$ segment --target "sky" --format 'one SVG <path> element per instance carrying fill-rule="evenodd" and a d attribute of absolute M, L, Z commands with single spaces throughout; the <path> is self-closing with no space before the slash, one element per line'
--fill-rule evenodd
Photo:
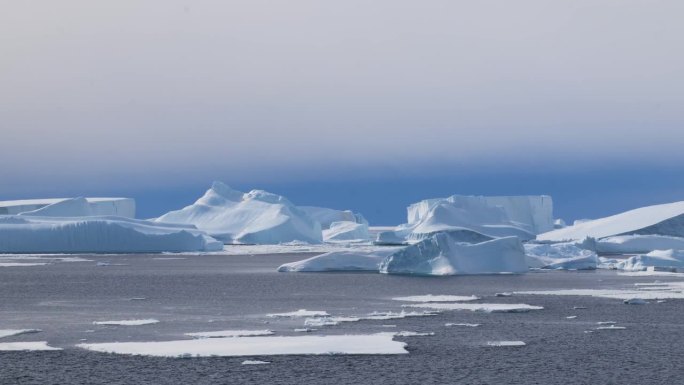
<path fill-rule="evenodd" d="M 243 190 L 259 188 L 286 195 L 292 202 L 361 211 L 375 224 L 397 224 L 405 219 L 405 205 L 421 199 L 458 194 L 552 194 L 557 215 L 568 220 L 606 215 L 643 205 L 684 200 L 684 91 L 684 22 L 684 1 L 589 0 L 377 1 L 177 1 L 173 0 L 97 2 L 82 0 L 9 2 L 2 7 L 0 24 L 0 199 L 93 195 L 123 195 L 137 198 L 140 217 L 152 217 L 193 202 L 216 179 Z"/>

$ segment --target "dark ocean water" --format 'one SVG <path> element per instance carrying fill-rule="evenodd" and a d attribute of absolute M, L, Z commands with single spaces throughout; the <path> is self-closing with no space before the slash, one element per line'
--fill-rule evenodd
<path fill-rule="evenodd" d="M 632 288 L 635 282 L 671 281 L 677 278 L 627 277 L 608 271 L 586 272 L 545 272 L 514 276 L 480 276 L 431 278 L 352 273 L 276 273 L 279 264 L 304 258 L 303 254 L 254 256 L 185 256 L 181 259 L 160 260 L 161 255 L 90 256 L 93 262 L 61 263 L 45 266 L 0 268 L 0 329 L 39 328 L 41 333 L 4 338 L 0 342 L 44 340 L 65 350 L 50 352 L 0 352 L 0 384 L 458 384 L 684 384 L 684 301 L 672 300 L 640 306 L 626 305 L 618 300 L 584 297 L 530 296 L 494 297 L 495 292 L 568 288 Z M 272 319 L 265 314 L 303 309 L 324 310 L 334 315 L 363 315 L 373 311 L 401 311 L 401 303 L 391 297 L 426 294 L 481 295 L 481 302 L 520 303 L 543 306 L 544 310 L 522 313 L 481 313 L 465 311 L 447 311 L 435 316 L 379 321 L 358 321 L 319 329 L 316 334 L 362 334 L 400 330 L 434 332 L 435 336 L 394 338 L 408 343 L 409 355 L 343 356 L 277 356 L 249 358 L 270 361 L 269 365 L 242 366 L 245 357 L 161 358 L 94 353 L 73 347 L 80 342 L 146 341 L 183 339 L 183 333 L 229 329 L 271 329 L 279 335 L 302 335 L 292 330 L 302 326 L 303 319 Z M 162 321 L 158 324 L 130 327 L 93 325 L 93 321 L 134 319 L 153 318 Z M 595 328 L 598 321 L 615 321 L 627 330 L 584 332 Z M 528 344 L 519 348 L 487 347 L 487 341 L 520 340 Z M 481 327 L 444 327 L 447 322 L 480 323 Z M 112 262 L 110 266 L 97 266 L 96 261 Z M 574 305 L 588 308 L 573 310 Z"/>

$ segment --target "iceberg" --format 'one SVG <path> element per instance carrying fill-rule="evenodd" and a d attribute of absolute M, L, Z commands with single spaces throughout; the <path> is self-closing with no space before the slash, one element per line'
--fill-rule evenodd
<path fill-rule="evenodd" d="M 552 215 L 552 199 L 547 196 L 505 196 L 495 197 L 455 195 L 447 198 L 429 199 L 410 205 L 407 209 L 407 223 L 398 227 L 394 231 L 379 233 L 376 244 L 402 243 L 409 241 L 417 241 L 430 237 L 436 233 L 448 231 L 461 236 L 463 241 L 476 243 L 498 237 L 516 236 L 524 241 L 534 239 L 536 234 L 554 229 L 554 221 Z"/>
<path fill-rule="evenodd" d="M 655 250 L 666 250 L 671 249 L 680 250 L 684 250 L 684 237 L 678 237 L 659 235 L 627 235 L 623 236 L 614 236 L 601 239 L 595 242 L 594 247 L 597 252 L 603 254 L 645 254 Z"/>
<path fill-rule="evenodd" d="M 0 215 L 0 253 L 127 253 L 205 251 L 222 251 L 222 244 L 191 226 L 184 226 L 112 216 L 82 217 L 53 217 L 6 215 Z"/>
<path fill-rule="evenodd" d="M 0 201 L 0 215 L 14 215 L 23 214 L 43 216 L 55 216 L 66 217 L 91 215 L 98 216 L 119 216 L 129 218 L 134 218 L 136 209 L 135 200 L 130 198 L 57 198 L 53 199 L 37 199 L 4 201 Z M 83 214 L 82 207 L 85 203 L 88 206 L 86 215 Z M 47 206 L 53 206 L 40 213 L 34 213 L 46 207 Z M 30 212 L 35 212 L 32 214 L 27 214 Z"/>
<path fill-rule="evenodd" d="M 500 238 L 477 244 L 460 243 L 453 240 L 448 234 L 439 233 L 429 238 L 391 254 L 383 260 L 380 266 L 380 272 L 387 274 L 445 275 L 478 274 L 515 273 L 523 273 L 528 271 L 524 250 L 519 238 L 515 237 Z"/>
<path fill-rule="evenodd" d="M 365 271 L 378 272 L 380 263 L 389 255 L 396 251 L 396 248 L 388 248 L 387 250 L 369 251 L 347 251 L 331 252 L 309 258 L 304 260 L 283 264 L 278 269 L 279 272 L 320 272 L 343 271 Z"/>
<path fill-rule="evenodd" d="M 560 241 L 579 240 L 589 237 L 598 239 L 616 236 L 631 235 L 657 235 L 677 237 L 684 237 L 684 201 L 672 203 L 643 207 L 607 217 L 578 223 L 572 226 L 547 232 L 537 236 L 537 240 L 552 241 Z"/>
<path fill-rule="evenodd" d="M 333 222 L 328 229 L 323 230 L 323 238 L 326 242 L 345 241 L 366 241 L 370 239 L 369 228 L 367 223 L 360 223 L 348 221 L 341 221 L 339 222 Z"/>
<path fill-rule="evenodd" d="M 220 182 L 214 182 L 211 188 L 195 203 L 180 210 L 169 212 L 154 220 L 160 222 L 190 224 L 206 232 L 213 237 L 227 243 L 258 244 L 276 244 L 297 241 L 315 244 L 322 243 L 322 233 L 320 224 L 282 196 L 259 190 L 244 193 L 234 190 Z"/>
<path fill-rule="evenodd" d="M 580 248 L 577 244 L 573 243 L 539 244 L 528 243 L 524 245 L 528 267 L 533 268 L 567 270 L 595 270 L 599 262 L 597 254 L 593 251 Z"/>
<path fill-rule="evenodd" d="M 338 210 L 327 208 L 311 206 L 299 206 L 300 209 L 313 219 L 321 224 L 322 229 L 329 229 L 334 222 L 350 222 L 369 225 L 367 221 L 361 214 L 353 212 L 349 210 Z"/>
<path fill-rule="evenodd" d="M 615 264 L 616 269 L 630 271 L 645 271 L 650 268 L 654 268 L 671 270 L 684 269 L 684 251 L 668 250 L 656 250 L 644 255 L 636 255 Z"/>

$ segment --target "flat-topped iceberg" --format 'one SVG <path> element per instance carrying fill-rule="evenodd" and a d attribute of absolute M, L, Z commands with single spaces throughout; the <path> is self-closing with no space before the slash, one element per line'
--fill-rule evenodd
<path fill-rule="evenodd" d="M 438 233 L 429 238 L 394 253 L 383 260 L 379 268 L 380 273 L 393 274 L 437 275 L 486 274 L 509 273 L 523 273 L 528 271 L 524 249 L 518 237 L 501 238 L 476 244 L 458 243 L 447 234 Z"/>
<path fill-rule="evenodd" d="M 447 198 L 429 199 L 410 205 L 407 209 L 407 223 L 398 227 L 393 231 L 379 234 L 377 240 L 378 244 L 403 243 L 402 241 L 418 241 L 429 237 L 439 232 L 449 232 L 459 236 L 460 241 L 476 243 L 498 237 L 516 236 L 522 240 L 534 239 L 537 233 L 553 229 L 552 200 L 547 196 L 522 196 L 500 197 L 468 196 L 455 195 Z"/>
<path fill-rule="evenodd" d="M 286 199 L 281 196 L 260 190 L 253 190 L 247 193 L 237 191 L 220 182 L 214 182 L 211 188 L 195 203 L 180 210 L 170 212 L 159 217 L 155 221 L 174 223 L 191 224 L 225 243 L 264 244 L 276 244 L 297 241 L 312 243 L 322 243 L 322 233 L 320 224 Z"/>
<path fill-rule="evenodd" d="M 114 216 L 88 217 L 48 217 L 5 215 L 0 217 L 0 253 L 125 253 L 158 252 L 217 251 L 222 249 L 222 244 L 193 227 L 147 221 Z"/>
<path fill-rule="evenodd" d="M 684 201 L 672 203 L 643 207 L 600 219 L 577 223 L 575 225 L 541 234 L 537 236 L 538 240 L 554 241 L 581 240 L 587 237 L 598 239 L 615 236 L 630 235 L 658 235 L 678 237 L 684 237 Z"/>
<path fill-rule="evenodd" d="M 528 265 L 532 268 L 567 270 L 592 270 L 596 269 L 599 262 L 597 254 L 593 251 L 584 249 L 573 243 L 540 244 L 532 243 L 528 243 L 524 245 Z"/>
<path fill-rule="evenodd" d="M 65 198 L 43 199 L 35 199 L 4 201 L 0 201 L 0 215 L 16 215 L 20 214 L 25 215 L 52 216 L 68 217 L 79 216 L 117 216 L 130 218 L 134 218 L 136 209 L 135 200 L 128 198 Z M 52 206 L 50 209 L 46 206 Z"/>

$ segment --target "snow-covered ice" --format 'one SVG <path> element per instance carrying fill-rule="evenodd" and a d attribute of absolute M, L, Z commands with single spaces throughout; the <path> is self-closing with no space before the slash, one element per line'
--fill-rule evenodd
<path fill-rule="evenodd" d="M 449 295 L 436 295 L 429 294 L 425 295 L 420 295 L 401 297 L 397 297 L 391 298 L 396 301 L 415 302 L 463 302 L 470 301 L 479 300 L 480 298 L 473 295 L 469 296 Z"/>
<path fill-rule="evenodd" d="M 626 328 L 627 327 L 612 325 L 608 325 L 610 326 L 601 326 L 596 328 L 596 330 L 625 330 Z"/>
<path fill-rule="evenodd" d="M 525 304 L 511 304 L 489 303 L 423 303 L 419 304 L 403 305 L 409 307 L 425 308 L 437 310 L 465 310 L 489 313 L 509 313 L 528 312 L 534 310 L 542 310 L 544 307 Z"/>
<path fill-rule="evenodd" d="M 220 338 L 237 337 L 260 336 L 273 335 L 274 333 L 270 330 L 220 330 L 222 331 L 199 332 L 185 333 L 186 336 L 197 338 Z"/>
<path fill-rule="evenodd" d="M 359 355 L 378 354 L 408 354 L 405 348 L 405 343 L 393 340 L 393 333 L 379 333 L 364 335 L 289 336 L 219 338 L 183 340 L 156 342 L 126 342 L 79 344 L 78 347 L 92 351 L 136 355 L 167 357 L 239 356 L 299 355 L 355 354 Z"/>
<path fill-rule="evenodd" d="M 528 271 L 523 246 L 517 237 L 500 238 L 477 244 L 456 243 L 448 234 L 438 233 L 429 238 L 400 250 L 384 259 L 380 267 L 380 272 L 387 274 L 446 275 L 483 274 L 512 273 L 523 273 Z"/>
<path fill-rule="evenodd" d="M 387 248 L 382 250 L 370 251 L 350 250 L 330 252 L 299 261 L 283 264 L 278 269 L 279 272 L 315 272 L 338 271 L 367 271 L 378 272 L 380 263 L 389 255 L 395 252 L 397 248 Z"/>
<path fill-rule="evenodd" d="M 337 210 L 329 208 L 310 206 L 299 206 L 299 209 L 305 212 L 311 218 L 320 223 L 322 229 L 330 229 L 333 223 L 338 222 L 349 222 L 368 225 L 367 220 L 359 213 L 355 213 L 349 210 Z"/>
<path fill-rule="evenodd" d="M 401 319 L 409 317 L 415 317 L 434 316 L 439 313 L 435 311 L 421 311 L 423 312 L 416 311 L 408 312 L 403 310 L 400 312 L 394 312 L 390 311 L 386 312 L 373 312 L 362 318 L 362 319 L 367 320 L 386 320 Z"/>
<path fill-rule="evenodd" d="M 92 323 L 96 325 L 119 326 L 139 326 L 159 323 L 160 321 L 156 319 L 133 319 L 129 320 L 125 320 L 105 321 L 96 321 Z"/>
<path fill-rule="evenodd" d="M 596 252 L 584 249 L 572 242 L 551 244 L 539 243 L 527 243 L 524 245 L 527 263 L 532 268 L 564 270 L 592 270 L 596 269 L 599 261 Z"/>
<path fill-rule="evenodd" d="M 370 238 L 368 223 L 359 223 L 348 221 L 340 221 L 338 222 L 333 222 L 328 229 L 323 229 L 323 240 L 327 242 L 345 241 L 349 242 L 354 241 L 368 241 Z"/>
<path fill-rule="evenodd" d="M 401 331 L 396 333 L 395 332 L 395 336 L 400 337 L 405 337 L 424 336 L 433 336 L 436 334 L 433 332 L 425 332 L 405 331 Z"/>
<path fill-rule="evenodd" d="M 52 347 L 48 345 L 47 341 L 35 341 L 31 342 L 6 342 L 0 343 L 0 351 L 56 351 L 63 350 L 60 348 Z"/>
<path fill-rule="evenodd" d="M 348 316 L 325 316 L 323 317 L 316 317 L 308 318 L 304 321 L 304 325 L 308 327 L 315 327 L 334 326 L 338 325 L 343 322 L 356 322 L 362 319 L 358 317 Z"/>
<path fill-rule="evenodd" d="M 213 251 L 222 249 L 222 245 L 214 239 L 192 227 L 175 225 L 111 216 L 89 217 L 44 217 L 22 216 L 0 216 L 0 253 L 126 253 L 176 251 Z"/>
<path fill-rule="evenodd" d="M 600 253 L 609 254 L 644 254 L 656 250 L 666 250 L 670 249 L 679 250 L 684 250 L 684 238 L 680 237 L 661 235 L 626 235 L 622 236 L 616 236 L 604 238 L 595 241 L 595 250 Z"/>
<path fill-rule="evenodd" d="M 651 267 L 676 270 L 677 269 L 684 269 L 684 250 L 680 251 L 672 250 L 657 250 L 646 254 L 633 256 L 625 260 L 617 262 L 614 267 L 620 270 L 631 271 L 644 271 Z"/>
<path fill-rule="evenodd" d="M 629 300 L 637 298 L 644 300 L 669 299 L 684 299 L 684 289 L 681 285 L 673 284 L 661 290 L 651 290 L 645 291 L 641 290 L 599 289 L 570 289 L 558 290 L 536 291 L 522 291 L 517 293 L 523 295 L 548 295 L 571 296 L 588 296 L 602 298 L 607 298 L 621 300 Z"/>
<path fill-rule="evenodd" d="M 155 220 L 157 221 L 174 223 L 191 224 L 225 243 L 270 244 L 276 244 L 294 241 L 300 241 L 314 244 L 322 242 L 322 232 L 320 224 L 290 202 L 284 197 L 261 190 L 253 190 L 247 193 L 237 191 L 220 182 L 214 182 L 211 188 L 199 199 L 195 203 L 180 210 L 168 212 Z"/>
<path fill-rule="evenodd" d="M 577 224 L 572 226 L 537 235 L 538 240 L 556 241 L 581 240 L 587 237 L 598 239 L 614 236 L 640 234 L 638 235 L 660 235 L 680 237 L 684 237 L 684 201 L 644 207 L 611 216 Z"/>
<path fill-rule="evenodd" d="M 487 346 L 494 347 L 519 347 L 526 346 L 526 343 L 522 341 L 489 341 L 488 343 L 487 341 Z"/>

